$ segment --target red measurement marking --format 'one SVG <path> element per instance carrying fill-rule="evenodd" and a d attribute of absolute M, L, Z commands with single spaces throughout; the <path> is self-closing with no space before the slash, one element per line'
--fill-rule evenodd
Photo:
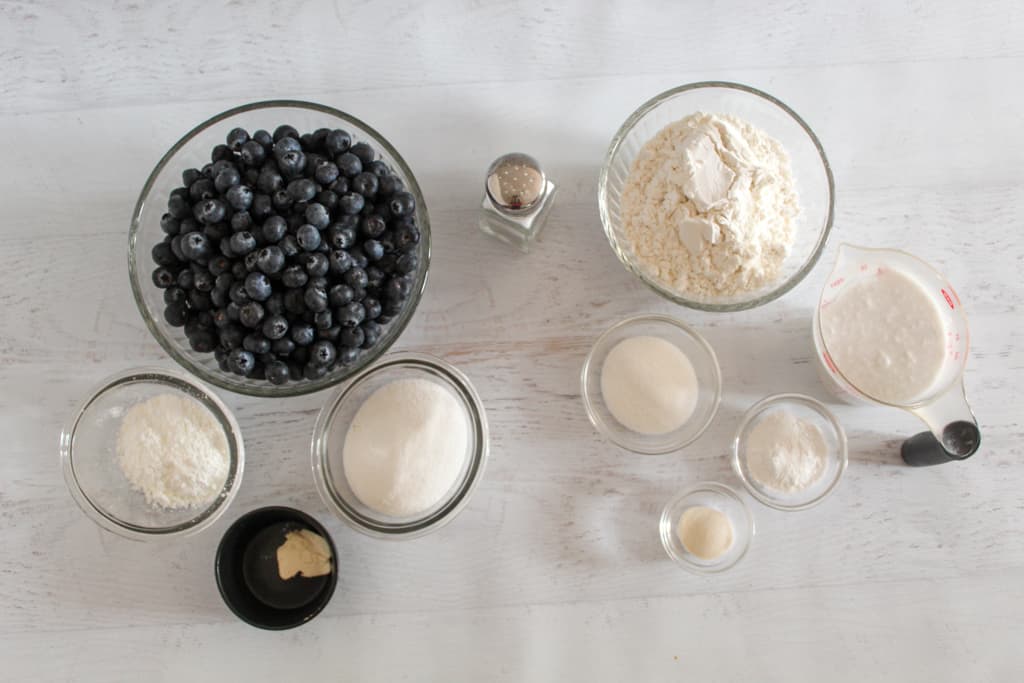
<path fill-rule="evenodd" d="M 861 272 L 867 271 L 869 267 L 867 264 L 861 264 L 860 269 Z"/>
<path fill-rule="evenodd" d="M 942 289 L 941 292 L 947 303 L 951 309 L 956 308 L 949 294 L 945 289 Z"/>
<path fill-rule="evenodd" d="M 827 352 L 822 355 L 825 361 L 828 368 L 834 373 L 838 372 L 837 368 L 831 358 Z"/>
<path fill-rule="evenodd" d="M 830 283 L 830 287 L 833 288 L 837 287 L 841 285 L 845 282 L 845 278 L 841 277 L 837 279 Z"/>

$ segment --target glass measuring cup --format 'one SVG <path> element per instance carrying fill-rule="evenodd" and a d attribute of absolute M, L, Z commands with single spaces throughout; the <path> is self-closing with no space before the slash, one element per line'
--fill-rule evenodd
<path fill-rule="evenodd" d="M 968 324 L 958 295 L 941 274 L 923 261 L 905 252 L 891 249 L 877 249 L 841 244 L 835 265 L 823 289 L 813 320 L 813 333 L 818 369 L 824 383 L 840 398 L 852 403 L 874 403 L 903 409 L 921 418 L 931 430 L 907 439 L 902 445 L 901 454 L 907 464 L 915 466 L 930 465 L 965 459 L 976 452 L 980 444 L 980 432 L 975 418 L 967 402 L 963 386 L 963 374 L 969 346 Z M 876 276 L 886 270 L 897 271 L 917 282 L 934 301 L 942 319 L 946 337 L 946 347 L 942 365 L 937 378 L 925 393 L 904 404 L 888 402 L 871 395 L 854 385 L 834 363 L 821 329 L 820 312 L 833 303 L 848 287 Z"/>

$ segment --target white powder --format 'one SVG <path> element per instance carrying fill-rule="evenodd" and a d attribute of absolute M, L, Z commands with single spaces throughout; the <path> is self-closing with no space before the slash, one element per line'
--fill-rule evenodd
<path fill-rule="evenodd" d="M 731 116 L 695 113 L 662 129 L 645 144 L 634 161 L 623 191 L 621 206 L 625 231 L 642 269 L 669 288 L 698 299 L 756 291 L 777 279 L 794 237 L 799 205 L 788 154 L 780 143 L 747 122 Z"/>
<path fill-rule="evenodd" d="M 698 394 L 698 384 L 692 363 L 682 350 L 667 340 L 651 336 L 637 336 L 621 340 L 606 356 L 601 371 L 601 389 L 604 402 L 615 419 L 631 431 L 646 434 L 663 434 L 679 429 L 692 415 L 696 406 Z"/>
<path fill-rule="evenodd" d="M 202 506 L 216 497 L 222 490 L 229 472 L 230 457 L 226 433 L 215 416 L 204 406 L 194 399 L 174 394 L 161 394 L 133 406 L 125 414 L 119 430 L 117 445 L 118 464 L 132 487 L 143 494 L 150 505 L 172 509 Z"/>
<path fill-rule="evenodd" d="M 464 407 L 451 391 L 435 382 L 423 379 L 401 379 L 379 388 L 360 406 L 349 427 L 343 447 L 343 466 L 346 479 L 358 499 L 377 512 L 394 517 L 408 517 L 424 513 L 442 501 L 460 477 L 470 443 L 469 417 Z"/>
<path fill-rule="evenodd" d="M 776 410 L 761 417 L 748 436 L 746 447 L 746 455 L 749 472 L 754 479 L 764 486 L 787 492 L 793 492 L 805 489 L 821 478 L 825 469 L 828 448 L 821 430 L 815 425 L 799 418 L 784 410 Z"/>

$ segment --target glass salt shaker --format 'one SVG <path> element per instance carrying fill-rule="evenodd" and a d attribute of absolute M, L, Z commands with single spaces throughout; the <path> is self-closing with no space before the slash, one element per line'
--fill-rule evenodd
<path fill-rule="evenodd" d="M 531 244 L 543 228 L 549 211 L 552 205 L 556 187 L 546 176 L 538 161 L 527 154 L 511 153 L 502 156 L 495 160 L 488 169 L 479 220 L 480 230 L 525 252 L 529 251 Z"/>

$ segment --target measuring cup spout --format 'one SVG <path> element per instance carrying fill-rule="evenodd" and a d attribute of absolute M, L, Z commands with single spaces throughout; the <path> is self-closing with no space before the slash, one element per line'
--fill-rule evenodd
<path fill-rule="evenodd" d="M 962 381 L 953 383 L 947 391 L 930 404 L 910 410 L 927 424 L 931 431 L 921 433 L 905 441 L 901 449 L 901 454 L 906 464 L 914 466 L 925 466 L 966 459 L 975 453 L 980 445 L 980 429 L 967 401 Z"/>

